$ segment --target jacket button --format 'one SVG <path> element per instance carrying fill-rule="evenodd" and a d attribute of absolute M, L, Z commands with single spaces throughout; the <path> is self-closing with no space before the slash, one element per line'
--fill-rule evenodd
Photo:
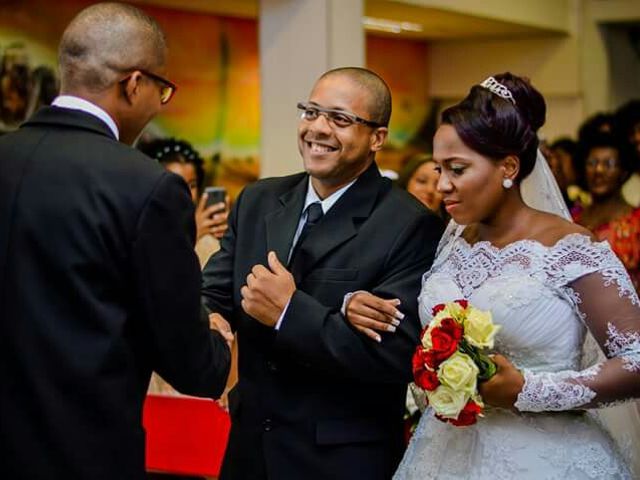
<path fill-rule="evenodd" d="M 268 418 L 263 420 L 263 430 L 267 432 L 271 431 L 273 427 L 273 424 L 271 419 Z"/>

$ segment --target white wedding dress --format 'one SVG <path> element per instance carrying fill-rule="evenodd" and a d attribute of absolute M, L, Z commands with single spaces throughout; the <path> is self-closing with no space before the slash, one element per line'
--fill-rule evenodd
<path fill-rule="evenodd" d="M 485 241 L 470 245 L 460 236 L 462 228 L 451 222 L 441 242 L 434 266 L 425 275 L 419 300 L 422 325 L 429 322 L 434 304 L 465 298 L 478 308 L 491 311 L 495 323 L 503 325 L 497 337 L 495 350 L 510 359 L 525 374 L 525 385 L 516 403 L 517 412 L 489 407 L 475 425 L 461 428 L 440 422 L 428 408 L 423 415 L 394 479 L 510 479 L 628 479 L 633 477 L 619 447 L 596 418 L 585 410 L 640 395 L 640 303 L 627 274 L 607 243 L 595 243 L 581 234 L 568 235 L 551 248 L 530 240 L 519 241 L 499 249 Z M 589 334 L 593 335 L 609 360 L 583 370 L 581 366 L 584 339 Z M 627 437 L 627 454 L 640 447 Z"/>

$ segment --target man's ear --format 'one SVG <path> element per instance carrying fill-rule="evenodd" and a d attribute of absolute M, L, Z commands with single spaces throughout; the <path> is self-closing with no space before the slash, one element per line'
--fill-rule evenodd
<path fill-rule="evenodd" d="M 370 149 L 374 152 L 377 152 L 381 150 L 388 136 L 388 127 L 377 127 L 373 132 L 371 138 L 371 145 Z"/>
<path fill-rule="evenodd" d="M 143 76 L 140 71 L 136 71 L 123 81 L 123 88 L 125 100 L 130 104 L 134 103 L 138 96 L 140 92 L 140 85 L 143 80 Z"/>

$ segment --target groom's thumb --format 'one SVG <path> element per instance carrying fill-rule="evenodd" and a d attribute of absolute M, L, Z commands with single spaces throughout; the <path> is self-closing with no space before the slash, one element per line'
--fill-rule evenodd
<path fill-rule="evenodd" d="M 286 268 L 282 264 L 279 260 L 275 252 L 271 250 L 268 254 L 268 264 L 273 273 L 278 274 L 288 272 Z"/>

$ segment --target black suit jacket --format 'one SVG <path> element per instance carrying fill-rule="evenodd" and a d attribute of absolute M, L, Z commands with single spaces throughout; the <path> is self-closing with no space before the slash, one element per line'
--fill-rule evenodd
<path fill-rule="evenodd" d="M 144 479 L 144 432 L 141 425 L 141 411 L 152 368 L 184 393 L 215 397 L 224 389 L 230 352 L 219 335 L 210 333 L 199 298 L 201 278 L 193 247 L 194 225 L 192 204 L 185 183 L 136 150 L 117 142 L 104 122 L 81 111 L 47 107 L 15 133 L 0 137 L 0 472 L 4 478 L 47 479 Z"/>
<path fill-rule="evenodd" d="M 442 222 L 405 192 L 391 187 L 372 164 L 333 206 L 300 246 L 292 271 L 297 286 L 279 331 L 263 326 L 242 311 L 240 290 L 254 264 L 267 264 L 267 253 L 272 249 L 285 264 L 301 214 L 308 183 L 306 174 L 263 180 L 245 189 L 235 204 L 221 249 L 205 266 L 203 294 L 207 307 L 226 316 L 239 333 L 239 383 L 230 396 L 232 427 L 222 473 L 223 479 L 390 479 L 403 451 L 402 426 L 407 381 L 411 381 L 411 358 L 420 330 L 416 304 L 422 274 L 430 267 L 442 229 Z M 344 294 L 364 289 L 386 298 L 400 298 L 406 316 L 394 334 L 383 334 L 380 345 L 349 326 L 340 312 Z"/>

